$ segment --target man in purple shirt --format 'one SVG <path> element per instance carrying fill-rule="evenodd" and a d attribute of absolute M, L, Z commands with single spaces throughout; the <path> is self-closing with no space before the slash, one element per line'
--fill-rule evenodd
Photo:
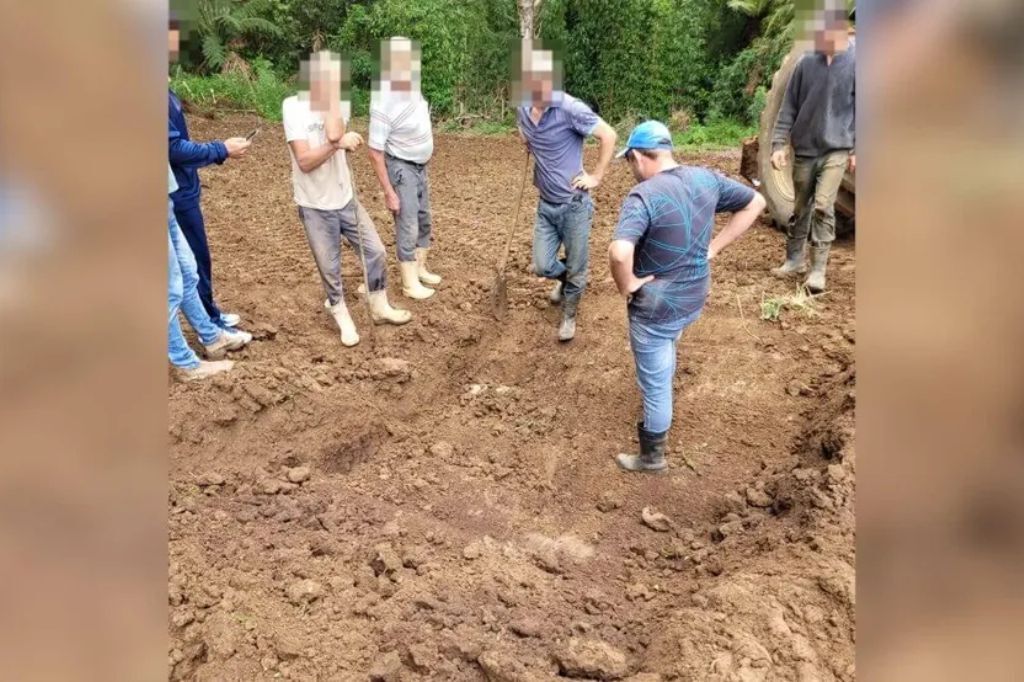
<path fill-rule="evenodd" d="M 575 335 L 578 304 L 586 284 L 589 258 L 589 237 L 594 209 L 589 192 L 601 182 L 612 158 L 617 137 L 615 131 L 585 104 L 562 91 L 556 82 L 554 56 L 551 51 L 534 49 L 530 41 L 524 41 L 522 53 L 522 95 L 517 117 L 520 134 L 535 161 L 534 184 L 540 194 L 535 224 L 533 247 L 533 271 L 540 276 L 558 281 L 550 297 L 553 303 L 562 303 L 562 320 L 557 334 L 560 341 L 570 341 Z M 600 142 L 600 156 L 593 174 L 583 170 L 583 144 L 587 136 L 595 136 Z M 565 259 L 558 258 L 560 246 L 565 248 Z"/>

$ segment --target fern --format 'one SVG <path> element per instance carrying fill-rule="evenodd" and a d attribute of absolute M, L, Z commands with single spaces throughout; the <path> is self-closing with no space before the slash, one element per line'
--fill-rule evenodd
<path fill-rule="evenodd" d="M 224 45 L 219 36 L 215 33 L 207 33 L 202 40 L 202 50 L 204 58 L 209 67 L 214 70 L 218 69 L 224 64 L 226 57 Z"/>

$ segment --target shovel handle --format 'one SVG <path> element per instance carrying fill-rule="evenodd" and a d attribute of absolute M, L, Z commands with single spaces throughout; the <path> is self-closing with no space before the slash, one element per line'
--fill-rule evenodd
<path fill-rule="evenodd" d="M 503 252 L 496 269 L 499 273 L 503 273 L 505 269 L 518 220 L 523 196 L 525 192 L 526 181 L 529 164 L 529 151 L 526 151 L 525 160 L 522 173 L 521 187 L 514 214 L 514 218 L 510 226 Z"/>
<path fill-rule="evenodd" d="M 355 206 L 357 234 L 359 245 L 359 253 L 362 269 L 362 274 L 364 289 L 364 300 L 370 332 L 371 345 L 376 346 L 376 334 L 370 301 L 370 293 L 364 243 L 364 227 L 360 211 L 361 206 L 358 200 L 358 196 L 355 185 L 355 177 L 349 156 L 346 152 L 345 159 L 352 189 L 352 200 Z"/>

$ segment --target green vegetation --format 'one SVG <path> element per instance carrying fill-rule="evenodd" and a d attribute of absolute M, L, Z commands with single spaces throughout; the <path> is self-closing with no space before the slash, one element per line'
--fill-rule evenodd
<path fill-rule="evenodd" d="M 179 66 L 172 67 L 170 87 L 182 98 L 200 109 L 235 108 L 255 111 L 266 119 L 281 121 L 281 106 L 284 99 L 296 92 L 297 84 L 284 82 L 264 58 L 256 58 L 250 65 L 250 74 L 233 71 L 212 75 L 200 75 L 188 73 Z"/>
<path fill-rule="evenodd" d="M 800 313 L 808 317 L 813 317 L 819 314 L 816 297 L 812 295 L 802 286 L 798 285 L 792 294 L 778 295 L 767 297 L 762 294 L 761 311 L 761 319 L 768 321 L 778 321 L 782 312 L 787 310 Z"/>
<path fill-rule="evenodd" d="M 508 132 L 514 121 L 510 97 L 511 50 L 518 38 L 518 17 L 514 0 L 199 0 L 199 13 L 187 21 L 180 68 L 172 69 L 172 88 L 199 107 L 230 106 L 257 111 L 270 119 L 280 119 L 280 100 L 296 90 L 299 61 L 315 49 L 329 48 L 347 55 L 352 65 L 353 114 L 366 115 L 380 39 L 402 34 L 420 40 L 424 65 L 422 87 L 442 130 L 488 133 Z M 668 121 L 682 147 L 700 149 L 735 145 L 755 127 L 771 76 L 791 44 L 795 0 L 545 0 L 536 21 L 539 38 L 564 57 L 565 89 L 588 103 L 621 132 L 640 119 L 655 118 Z"/>
<path fill-rule="evenodd" d="M 202 54 L 202 64 L 212 69 L 221 69 L 239 62 L 239 52 L 247 46 L 247 40 L 263 36 L 281 38 L 283 34 L 279 27 L 266 17 L 260 15 L 260 3 L 242 3 L 231 0 L 199 0 L 196 4 L 196 14 L 194 28 Z"/>
<path fill-rule="evenodd" d="M 681 133 L 674 133 L 673 138 L 674 144 L 679 148 L 696 151 L 722 149 L 735 149 L 741 141 L 755 134 L 757 130 L 754 126 L 745 125 L 734 120 L 727 120 L 717 119 L 706 124 L 694 123 Z"/>

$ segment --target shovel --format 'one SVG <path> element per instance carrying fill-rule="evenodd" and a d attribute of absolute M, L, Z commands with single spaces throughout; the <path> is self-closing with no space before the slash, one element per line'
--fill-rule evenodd
<path fill-rule="evenodd" d="M 362 270 L 364 293 L 363 298 L 366 308 L 371 351 L 376 348 L 376 331 L 369 299 L 370 292 L 364 246 L 364 221 L 369 220 L 369 216 L 359 202 L 355 184 L 355 177 L 348 152 L 345 157 L 350 177 L 350 183 L 352 187 L 353 201 L 356 205 L 356 213 L 357 231 L 359 243 L 359 252 Z"/>
<path fill-rule="evenodd" d="M 505 271 L 512 241 L 518 221 L 522 198 L 525 190 L 529 160 L 529 152 L 527 152 L 523 166 L 521 188 L 514 212 L 514 218 L 510 225 L 505 245 L 500 259 L 495 268 L 496 272 L 495 279 L 492 289 L 492 297 L 493 313 L 496 319 L 504 320 L 507 310 L 507 283 Z"/>

